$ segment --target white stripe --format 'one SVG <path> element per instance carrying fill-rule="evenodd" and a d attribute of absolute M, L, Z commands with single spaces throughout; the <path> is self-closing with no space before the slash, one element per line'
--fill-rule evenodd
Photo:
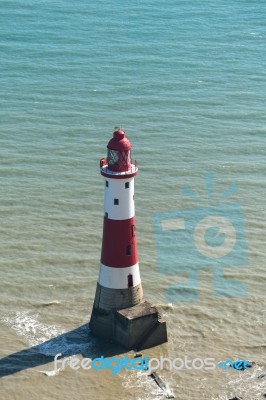
<path fill-rule="evenodd" d="M 106 266 L 103 264 L 101 264 L 100 269 L 98 281 L 99 284 L 105 287 L 113 289 L 123 289 L 128 288 L 128 275 L 132 273 L 133 281 L 133 287 L 138 286 L 141 282 L 139 270 L 139 265 L 138 263 L 132 266 L 123 268 L 114 268 Z"/>
<path fill-rule="evenodd" d="M 133 197 L 134 195 L 134 178 L 124 179 L 114 179 L 104 178 L 108 183 L 108 187 L 105 186 L 104 199 L 104 214 L 108 213 L 108 218 L 115 220 L 126 220 L 131 218 L 135 216 L 135 209 Z M 114 204 L 114 199 L 117 199 L 119 204 Z M 129 188 L 124 187 L 126 183 L 129 183 Z"/>

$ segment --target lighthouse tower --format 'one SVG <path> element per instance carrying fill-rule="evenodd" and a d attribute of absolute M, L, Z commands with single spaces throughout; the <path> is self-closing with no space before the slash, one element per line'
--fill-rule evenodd
<path fill-rule="evenodd" d="M 167 341 L 166 324 L 160 317 L 156 308 L 144 300 L 139 268 L 136 235 L 135 209 L 134 202 L 134 179 L 138 172 L 136 161 L 132 163 L 131 154 L 131 144 L 122 130 L 118 129 L 114 133 L 107 146 L 107 158 L 100 159 L 100 171 L 104 179 L 104 213 L 102 247 L 100 268 L 92 314 L 90 322 L 90 329 L 94 335 L 117 342 L 128 348 L 147 348 Z"/>

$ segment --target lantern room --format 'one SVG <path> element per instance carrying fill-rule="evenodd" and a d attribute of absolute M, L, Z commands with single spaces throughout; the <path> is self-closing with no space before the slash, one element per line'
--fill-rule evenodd
<path fill-rule="evenodd" d="M 130 141 L 126 138 L 124 130 L 117 129 L 113 134 L 113 138 L 109 142 L 107 146 L 107 159 L 108 169 L 112 171 L 122 172 L 130 170 L 131 166 L 131 145 Z"/>

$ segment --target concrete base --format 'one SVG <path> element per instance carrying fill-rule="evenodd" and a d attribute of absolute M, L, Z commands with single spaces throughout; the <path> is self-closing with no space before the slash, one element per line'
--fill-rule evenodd
<path fill-rule="evenodd" d="M 124 289 L 113 289 L 105 287 L 97 283 L 94 304 L 93 309 L 98 311 L 98 313 L 108 311 L 112 311 L 120 309 L 134 306 L 140 303 L 143 299 L 143 291 L 141 283 L 136 286 Z"/>
<path fill-rule="evenodd" d="M 92 334 L 103 339 L 113 341 L 123 346 L 128 350 L 140 350 L 156 346 L 161 344 L 167 342 L 167 334 L 166 323 L 159 315 L 158 310 L 147 301 L 143 301 L 133 307 L 117 310 L 109 311 L 97 310 L 94 306 L 90 322 L 90 327 Z"/>

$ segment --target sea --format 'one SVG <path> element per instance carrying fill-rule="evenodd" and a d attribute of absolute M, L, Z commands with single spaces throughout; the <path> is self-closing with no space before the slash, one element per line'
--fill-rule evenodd
<path fill-rule="evenodd" d="M 0 398 L 4 400 L 89 400 L 125 399 L 148 400 L 169 398 L 194 400 L 259 400 L 266 396 L 266 275 L 265 271 L 266 215 L 266 2 L 262 0 L 144 0 L 76 0 L 0 0 L 0 270 L 1 290 L 0 323 L 1 329 Z M 115 127 L 123 128 L 132 144 L 132 157 L 137 160 L 139 172 L 135 180 L 135 203 L 139 264 L 145 299 L 155 305 L 167 323 L 168 343 L 142 351 L 142 356 L 148 356 L 165 386 L 159 387 L 147 370 L 125 369 L 114 375 L 111 369 L 72 369 L 72 358 L 134 357 L 134 351 L 127 352 L 117 345 L 101 341 L 91 335 L 88 324 L 93 304 L 100 262 L 103 215 L 104 178 L 100 175 L 99 160 L 106 155 L 106 147 Z M 247 360 L 252 367 L 243 370 L 233 369 L 225 361 Z M 214 369 L 205 369 L 205 358 L 216 360 Z M 54 358 L 59 352 L 63 355 L 55 367 Z M 169 358 L 162 366 L 155 361 Z"/>

